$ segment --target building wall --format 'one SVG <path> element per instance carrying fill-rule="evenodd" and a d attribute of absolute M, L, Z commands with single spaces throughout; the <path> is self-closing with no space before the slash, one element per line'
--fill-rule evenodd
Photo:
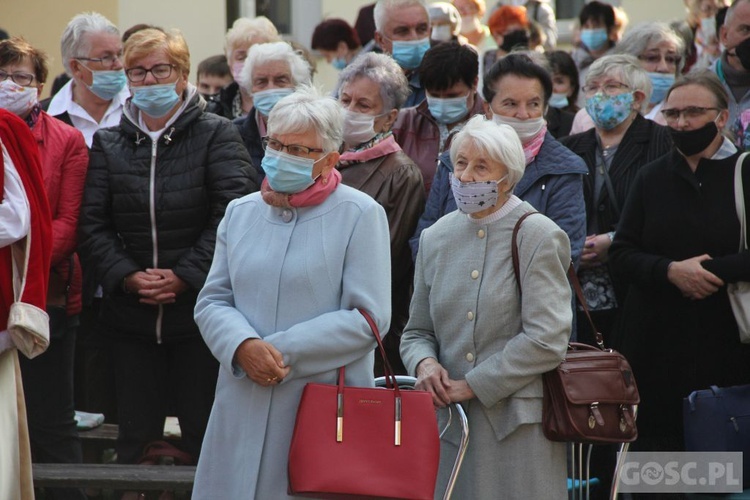
<path fill-rule="evenodd" d="M 32 45 L 45 51 L 49 57 L 50 68 L 47 86 L 43 93 L 44 97 L 48 96 L 52 82 L 56 76 L 64 71 L 60 53 L 60 37 L 65 27 L 73 16 L 83 11 L 97 11 L 104 15 L 118 26 L 118 0 L 37 0 L 29 1 L 7 0 L 0 0 L 0 27 L 6 30 L 11 36 L 22 36 Z"/>

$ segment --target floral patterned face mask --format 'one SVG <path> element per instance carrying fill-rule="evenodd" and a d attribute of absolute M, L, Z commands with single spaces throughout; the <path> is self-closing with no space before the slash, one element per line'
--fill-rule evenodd
<path fill-rule="evenodd" d="M 615 95 L 606 95 L 600 92 L 586 99 L 585 109 L 596 125 L 596 126 L 609 131 L 622 123 L 630 116 L 633 111 L 632 107 L 634 100 L 633 93 L 623 93 Z"/>

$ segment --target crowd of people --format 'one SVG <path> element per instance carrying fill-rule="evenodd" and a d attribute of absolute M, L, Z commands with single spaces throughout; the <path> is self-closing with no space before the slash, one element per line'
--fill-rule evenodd
<path fill-rule="evenodd" d="M 361 11 L 356 28 L 343 19 L 328 19 L 316 26 L 309 44 L 286 41 L 267 17 L 238 18 L 227 32 L 223 52 L 198 63 L 195 84 L 190 82 L 191 53 L 181 32 L 143 23 L 122 32 L 98 12 L 77 14 L 62 32 L 60 48 L 64 69 L 49 99 L 39 100 L 49 76 L 48 57 L 24 35 L 0 40 L 0 140 L 4 169 L 0 210 L 0 382 L 15 403 L 0 402 L 0 412 L 15 410 L 0 432 L 14 436 L 14 460 L 0 460 L 0 498 L 26 498 L 31 490 L 28 462 L 81 463 L 75 411 L 99 412 L 118 427 L 116 459 L 121 464 L 139 464 L 149 443 L 162 439 L 166 416 L 179 418 L 182 450 L 197 467 L 193 498 L 287 498 L 287 454 L 300 395 L 307 382 L 336 383 L 338 368 L 346 367 L 346 384 L 371 386 L 387 364 L 431 394 L 436 407 L 462 403 L 473 435 L 454 494 L 460 498 L 565 498 L 566 450 L 541 434 L 542 375 L 562 362 L 569 341 L 595 342 L 565 275 L 571 261 L 604 342 L 630 359 L 641 394 L 636 451 L 682 450 L 682 399 L 695 389 L 750 383 L 750 346 L 741 343 L 726 291 L 727 284 L 750 280 L 750 254 L 738 251 L 740 224 L 734 208 L 733 178 L 738 157 L 750 144 L 750 0 L 686 0 L 686 20 L 629 25 L 623 9 L 595 0 L 582 7 L 571 46 L 563 51 L 551 1 L 537 0 L 487 3 L 483 0 L 381 0 Z M 41 263 L 29 301 L 47 310 L 50 347 L 29 360 L 7 317 L 14 302 L 14 251 L 23 242 Z M 603 484 L 595 494 L 605 499 L 613 471 L 613 450 L 603 446 L 593 453 L 593 470 Z M 340 73 L 329 96 L 314 86 L 316 64 L 330 64 Z M 356 309 L 366 309 L 385 335 L 386 359 L 379 357 L 369 325 Z M 444 487 L 456 448 L 451 438 L 444 443 L 438 484 Z M 45 490 L 46 499 L 86 499 L 83 489 Z M 518 229 L 518 270 L 511 260 L 513 229 Z M 139 498 L 139 491 L 124 491 L 123 500 Z M 750 166 L 741 173 L 750 186 Z"/>

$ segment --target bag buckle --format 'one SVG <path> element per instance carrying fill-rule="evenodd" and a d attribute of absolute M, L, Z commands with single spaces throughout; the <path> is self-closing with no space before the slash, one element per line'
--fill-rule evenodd
<path fill-rule="evenodd" d="M 590 404 L 590 414 L 588 420 L 588 425 L 590 429 L 594 429 L 597 424 L 600 426 L 604 426 L 604 421 L 601 413 L 598 408 L 599 402 L 594 402 Z"/>

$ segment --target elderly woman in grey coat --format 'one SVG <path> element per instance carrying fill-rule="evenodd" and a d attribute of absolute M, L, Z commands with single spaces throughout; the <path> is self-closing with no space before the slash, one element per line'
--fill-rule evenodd
<path fill-rule="evenodd" d="M 195 480 L 193 499 L 287 498 L 287 459 L 298 404 L 304 387 L 309 382 L 335 384 L 339 367 L 346 366 L 346 385 L 372 386 L 374 336 L 357 307 L 369 311 L 381 331 L 387 331 L 390 317 L 390 272 L 388 223 L 383 208 L 369 196 L 340 183 L 342 177 L 335 168 L 342 139 L 342 109 L 333 99 L 321 97 L 308 86 L 280 100 L 269 115 L 266 153 L 262 165 L 267 174 L 263 191 L 231 202 L 217 232 L 217 243 L 212 266 L 195 308 L 195 317 L 204 339 L 221 366 L 214 403 Z"/>
<path fill-rule="evenodd" d="M 456 498 L 514 498 L 537 499 L 566 498 L 566 461 L 564 444 L 550 442 L 542 434 L 542 374 L 553 369 L 563 360 L 571 330 L 572 315 L 566 270 L 570 262 L 570 245 L 567 235 L 547 217 L 537 213 L 523 221 L 518 236 L 521 296 L 511 261 L 511 235 L 519 218 L 534 208 L 511 193 L 524 172 L 525 161 L 521 143 L 511 126 L 498 125 L 479 116 L 472 118 L 452 142 L 450 153 L 454 168 L 451 185 L 459 210 L 448 214 L 422 233 L 416 264 L 415 287 L 409 319 L 401 340 L 401 354 L 409 373 L 417 375 L 417 388 L 430 392 L 437 408 L 455 402 L 465 406 L 472 435 L 455 492 Z M 455 452 L 455 442 L 448 438 L 442 447 L 439 486 L 446 481 Z"/>

